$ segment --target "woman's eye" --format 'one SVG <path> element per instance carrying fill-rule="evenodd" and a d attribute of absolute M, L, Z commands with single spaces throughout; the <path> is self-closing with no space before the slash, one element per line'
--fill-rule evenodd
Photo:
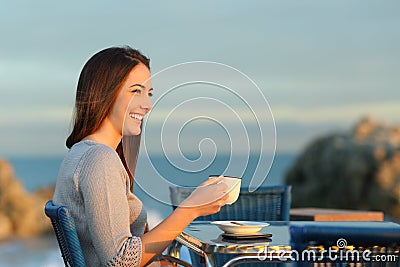
<path fill-rule="evenodd" d="M 135 89 L 131 91 L 134 93 L 140 93 L 142 91 L 139 89 Z"/>
<path fill-rule="evenodd" d="M 151 92 L 148 94 L 151 98 L 153 95 L 153 93 Z"/>

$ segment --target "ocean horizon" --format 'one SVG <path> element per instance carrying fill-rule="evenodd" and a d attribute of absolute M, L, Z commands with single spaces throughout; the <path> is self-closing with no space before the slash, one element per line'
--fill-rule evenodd
<path fill-rule="evenodd" d="M 16 176 L 28 192 L 32 192 L 42 187 L 46 187 L 54 185 L 57 179 L 58 171 L 64 157 L 64 155 L 57 155 L 53 156 L 19 156 L 1 157 L 12 165 Z M 274 158 L 272 165 L 267 178 L 264 184 L 283 184 L 283 177 L 286 171 L 294 161 L 297 156 L 297 153 L 277 153 Z M 164 155 L 156 155 L 151 157 L 152 163 L 153 161 L 155 166 L 159 162 L 164 166 L 168 164 Z M 144 156 L 140 154 L 138 162 L 137 175 L 146 176 L 146 171 L 141 168 L 140 163 Z M 216 159 L 215 165 L 216 164 L 226 163 L 228 155 L 222 155 L 218 163 Z M 204 179 L 208 178 L 207 169 L 193 175 L 199 176 L 203 175 Z M 251 168 L 255 160 L 251 158 L 251 154 L 248 164 Z M 210 171 L 215 171 L 222 168 L 216 167 Z M 187 176 L 191 176 L 190 172 Z M 188 156 L 189 158 L 194 156 Z"/>

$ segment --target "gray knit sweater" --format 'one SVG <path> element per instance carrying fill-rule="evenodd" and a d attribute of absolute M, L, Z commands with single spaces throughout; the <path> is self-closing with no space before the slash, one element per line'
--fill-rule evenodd
<path fill-rule="evenodd" d="M 64 205 L 68 207 L 75 221 L 79 239 L 87 266 L 139 266 L 141 261 L 142 245 L 140 237 L 143 234 L 147 216 L 140 200 L 129 191 L 130 183 L 128 175 L 116 151 L 109 147 L 93 141 L 86 140 L 75 144 L 70 150 L 62 163 L 58 176 L 53 202 L 57 205 Z"/>

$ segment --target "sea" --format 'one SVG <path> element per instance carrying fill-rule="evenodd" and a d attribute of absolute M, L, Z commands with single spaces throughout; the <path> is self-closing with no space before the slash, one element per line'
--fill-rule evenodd
<path fill-rule="evenodd" d="M 163 156 L 139 156 L 135 175 L 137 182 L 134 186 L 134 192 L 142 201 L 148 213 L 148 219 L 150 227 L 154 227 L 173 210 L 168 202 L 169 196 L 167 185 L 174 184 L 184 186 L 196 186 L 206 179 L 211 174 L 222 174 L 242 177 L 242 188 L 248 188 L 254 174 L 266 176 L 261 180 L 256 180 L 257 184 L 263 186 L 284 184 L 284 177 L 297 158 L 297 154 L 285 154 L 281 153 L 264 158 L 255 155 L 234 157 L 230 155 L 215 156 L 211 159 L 202 158 L 198 155 L 186 155 L 184 160 Z M 55 238 L 51 236 L 41 236 L 32 238 L 16 239 L 11 241 L 0 243 L 0 267 L 18 266 L 25 267 L 53 267 L 64 266 Z M 63 156 L 45 157 L 38 156 L 36 157 L 11 157 L 6 159 L 12 164 L 17 178 L 21 181 L 27 191 L 32 192 L 42 187 L 52 186 L 55 182 Z M 261 167 L 262 171 L 257 173 L 256 170 Z M 259 161 L 264 159 L 266 162 Z"/>

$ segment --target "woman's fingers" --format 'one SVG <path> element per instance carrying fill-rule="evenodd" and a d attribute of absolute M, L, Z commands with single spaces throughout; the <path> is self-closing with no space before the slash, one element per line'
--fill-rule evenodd
<path fill-rule="evenodd" d="M 189 208 L 193 208 L 197 215 L 198 216 L 207 215 L 215 213 L 219 211 L 226 203 L 229 195 L 227 192 L 228 186 L 224 181 L 223 183 L 224 177 L 222 176 L 218 177 L 213 177 L 209 179 L 202 183 L 199 187 L 194 190 L 191 194 L 185 201 L 181 203 L 180 207 Z"/>
<path fill-rule="evenodd" d="M 221 208 L 225 205 L 228 198 L 228 194 L 223 195 L 216 203 L 215 203 L 217 207 L 216 212 L 219 212 Z"/>
<path fill-rule="evenodd" d="M 218 203 L 222 205 L 222 206 L 225 205 L 228 199 L 229 195 L 229 194 L 230 193 L 224 192 L 222 196 L 218 199 Z"/>
<path fill-rule="evenodd" d="M 223 181 L 224 177 L 222 176 L 218 176 L 220 177 L 212 177 L 208 179 L 201 184 L 201 186 L 204 186 L 218 183 Z"/>

